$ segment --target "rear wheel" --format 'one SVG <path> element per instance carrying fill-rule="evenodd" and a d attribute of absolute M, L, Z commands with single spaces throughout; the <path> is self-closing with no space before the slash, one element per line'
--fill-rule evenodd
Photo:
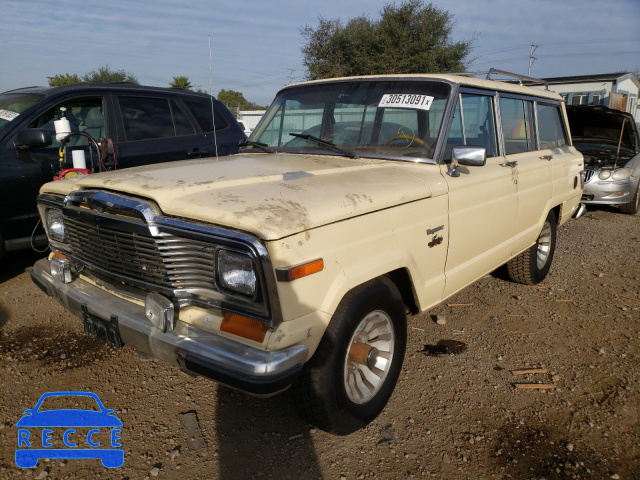
<path fill-rule="evenodd" d="M 347 293 L 335 313 L 315 354 L 305 366 L 298 381 L 291 387 L 295 406 L 303 418 L 316 427 L 331 433 L 345 435 L 360 429 L 376 418 L 383 409 L 392 393 L 401 369 L 406 345 L 406 320 L 405 307 L 398 289 L 389 279 L 382 278 L 360 286 Z"/>
<path fill-rule="evenodd" d="M 554 212 L 550 211 L 544 223 L 538 238 L 534 244 L 528 249 L 507 263 L 507 271 L 510 279 L 516 282 L 528 285 L 533 285 L 542 281 L 548 274 L 554 255 L 556 239 L 556 217 Z"/>
<path fill-rule="evenodd" d="M 637 213 L 640 208 L 640 181 L 636 188 L 635 193 L 631 201 L 625 204 L 620 205 L 620 211 L 623 213 L 632 215 Z"/>

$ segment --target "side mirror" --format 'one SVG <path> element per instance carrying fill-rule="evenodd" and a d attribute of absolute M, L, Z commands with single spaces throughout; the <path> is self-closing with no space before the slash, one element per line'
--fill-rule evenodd
<path fill-rule="evenodd" d="M 453 161 L 460 165 L 471 166 L 485 166 L 487 156 L 486 153 L 486 147 L 476 146 L 457 146 L 452 149 L 452 157 Z"/>
<path fill-rule="evenodd" d="M 447 173 L 450 177 L 459 177 L 460 173 L 457 169 L 459 165 L 470 166 L 484 166 L 486 163 L 486 147 L 476 146 L 456 146 L 452 148 L 452 160 Z"/>
<path fill-rule="evenodd" d="M 20 150 L 25 150 L 31 148 L 41 148 L 50 146 L 52 143 L 52 139 L 50 134 L 44 130 L 28 128 L 19 131 L 14 140 L 14 146 Z"/>

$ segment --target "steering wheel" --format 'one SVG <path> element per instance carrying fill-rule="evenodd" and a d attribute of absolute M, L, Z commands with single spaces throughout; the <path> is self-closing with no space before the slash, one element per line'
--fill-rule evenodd
<path fill-rule="evenodd" d="M 404 140 L 410 142 L 405 146 L 408 147 L 414 143 L 414 142 L 421 146 L 425 146 L 425 142 L 421 139 L 412 135 L 403 134 L 399 134 L 393 136 L 386 141 L 384 145 L 389 146 L 393 141 L 400 140 Z"/>

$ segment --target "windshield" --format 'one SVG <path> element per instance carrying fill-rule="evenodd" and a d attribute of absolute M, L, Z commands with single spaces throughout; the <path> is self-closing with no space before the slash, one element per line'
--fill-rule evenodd
<path fill-rule="evenodd" d="M 370 81 L 363 80 L 310 85 L 285 90 L 276 99 L 250 137 L 254 141 L 281 151 L 312 151 L 316 153 L 338 154 L 402 159 L 409 160 L 433 158 L 450 88 L 446 83 L 414 80 Z"/>
<path fill-rule="evenodd" d="M 6 93 L 4 94 L 0 94 L 0 127 L 5 125 L 27 109 L 44 98 L 44 95 L 38 94 L 12 93 Z"/>

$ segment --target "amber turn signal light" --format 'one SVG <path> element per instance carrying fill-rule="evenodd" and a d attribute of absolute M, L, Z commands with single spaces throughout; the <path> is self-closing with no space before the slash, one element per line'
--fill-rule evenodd
<path fill-rule="evenodd" d="M 276 269 L 276 278 L 280 281 L 291 281 L 322 271 L 324 268 L 324 263 L 323 259 L 319 259 L 303 264 L 287 268 L 282 268 Z"/>
<path fill-rule="evenodd" d="M 228 333 L 252 340 L 257 342 L 262 343 L 268 329 L 267 325 L 260 321 L 229 312 L 225 312 L 221 323 L 220 330 Z"/>

